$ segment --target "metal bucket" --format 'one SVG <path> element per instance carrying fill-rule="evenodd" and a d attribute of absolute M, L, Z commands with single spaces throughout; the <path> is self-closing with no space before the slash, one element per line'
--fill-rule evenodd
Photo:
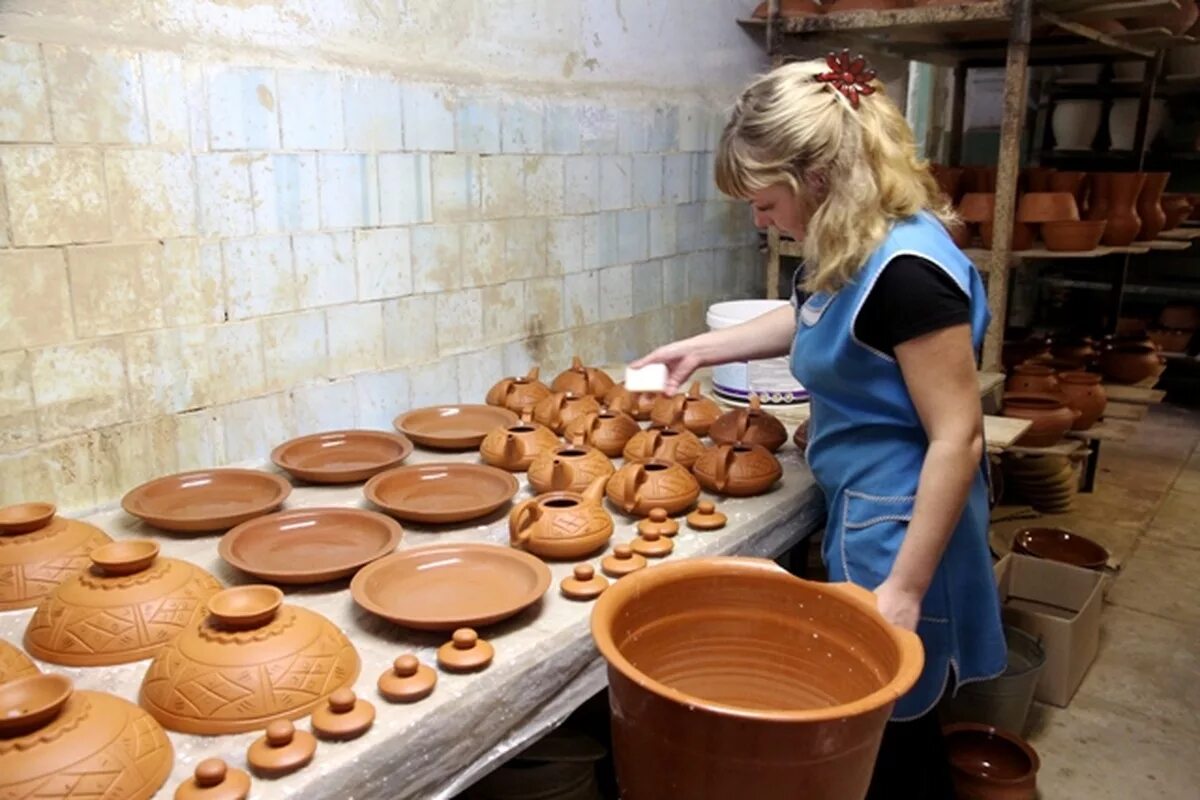
<path fill-rule="evenodd" d="M 988 724 L 1001 729 L 1023 734 L 1039 676 L 1045 662 L 1045 652 L 1037 638 L 1021 630 L 1005 625 L 1004 630 L 1007 644 L 1008 662 L 1004 674 L 994 679 L 966 684 L 960 688 L 955 697 L 947 699 L 942 708 L 942 718 L 946 723 L 969 722 Z"/>

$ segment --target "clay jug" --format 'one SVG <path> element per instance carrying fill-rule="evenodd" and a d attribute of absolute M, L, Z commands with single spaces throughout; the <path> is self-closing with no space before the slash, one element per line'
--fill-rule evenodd
<path fill-rule="evenodd" d="M 664 427 L 644 430 L 633 436 L 624 448 L 623 455 L 627 462 L 642 462 L 652 460 L 658 460 L 678 463 L 686 469 L 690 470 L 705 448 L 699 437 L 684 428 Z"/>
<path fill-rule="evenodd" d="M 782 468 L 775 456 L 761 445 L 742 443 L 729 444 L 720 444 L 708 449 L 697 461 L 693 468 L 693 473 L 703 488 L 710 492 L 737 497 L 756 496 L 767 491 L 782 477 Z"/>
<path fill-rule="evenodd" d="M 1111 173 L 1109 177 L 1108 214 L 1108 224 L 1101 242 L 1107 246 L 1127 246 L 1134 241 L 1143 226 L 1135 205 L 1146 179 L 1145 173 Z"/>
<path fill-rule="evenodd" d="M 40 673 L 37 667 L 22 650 L 3 639 L 0 639 L 0 684 L 23 677 Z"/>
<path fill-rule="evenodd" d="M 487 435 L 481 445 L 480 452 L 483 461 L 489 465 L 515 472 L 526 471 L 538 454 L 552 450 L 561 444 L 559 437 L 546 426 L 533 422 L 531 418 L 530 409 L 526 408 L 522 413 L 522 421 L 515 425 L 496 428 Z"/>
<path fill-rule="evenodd" d="M 1137 203 L 1137 213 L 1143 223 L 1135 241 L 1153 241 L 1163 229 L 1166 223 L 1166 216 L 1161 204 L 1162 196 L 1171 173 L 1156 172 L 1146 174 L 1146 178 Z"/>
<path fill-rule="evenodd" d="M 1116 345 L 1104 352 L 1100 359 L 1100 369 L 1106 377 L 1118 383 L 1135 384 L 1160 375 L 1165 366 L 1165 360 L 1155 345 Z"/>
<path fill-rule="evenodd" d="M 1033 424 L 1018 440 L 1019 445 L 1031 447 L 1047 447 L 1058 443 L 1066 432 L 1070 429 L 1080 414 L 1066 405 L 1059 396 L 1046 394 L 1027 394 L 1005 393 L 1004 398 L 1003 415 L 1012 418 L 1031 420 Z"/>
<path fill-rule="evenodd" d="M 96 547 L 112 541 L 100 528 L 83 522 L 55 516 L 55 508 L 51 503 L 29 502 L 0 508 L 0 611 L 33 607 L 61 581 L 75 572 L 90 566 L 89 553 Z"/>
<path fill-rule="evenodd" d="M 1086 196 L 1087 180 L 1087 173 L 1080 171 L 1057 171 L 1050 177 L 1049 186 L 1049 192 L 1064 192 L 1072 194 L 1079 209 L 1083 209 Z"/>
<path fill-rule="evenodd" d="M 1076 430 L 1088 430 L 1103 416 L 1107 403 L 1106 394 L 1101 383 L 1101 376 L 1093 373 L 1083 372 L 1065 372 L 1058 376 L 1059 392 L 1065 399 L 1068 405 L 1079 412 L 1080 416 L 1074 422 L 1072 428 Z"/>
<path fill-rule="evenodd" d="M 607 477 L 598 477 L 581 493 L 567 491 L 551 492 L 523 502 L 512 511 L 509 517 L 510 542 L 540 557 L 551 559 L 576 559 L 585 557 L 604 547 L 610 539 L 614 529 L 613 519 L 602 505 Z"/>
<path fill-rule="evenodd" d="M 545 451 L 538 455 L 528 469 L 528 479 L 531 486 L 540 494 L 555 491 L 566 491 L 583 492 L 595 479 L 612 475 L 615 469 L 609 458 L 596 448 L 585 444 L 578 435 L 571 444 Z"/>
<path fill-rule="evenodd" d="M 722 413 L 721 407 L 714 401 L 701 395 L 699 382 L 693 382 L 687 395 L 677 395 L 673 397 L 662 397 L 656 401 L 651 416 L 652 422 L 660 427 L 670 426 L 681 420 L 683 426 L 698 436 L 706 436 L 712 424 Z"/>
<path fill-rule="evenodd" d="M 693 474 L 679 464 L 658 460 L 626 464 L 612 476 L 607 485 L 607 496 L 614 506 L 627 515 L 637 517 L 647 516 L 652 508 L 662 508 L 670 515 L 676 515 L 690 508 L 699 494 L 700 488 Z"/>
<path fill-rule="evenodd" d="M 205 616 L 207 600 L 223 586 L 205 570 L 188 562 L 160 556 L 157 543 L 147 540 L 125 540 L 100 546 L 91 552 L 92 568 L 72 573 L 39 604 L 26 629 L 24 640 L 29 653 L 45 661 L 72 666 L 92 667 L 125 663 L 152 657 L 173 637 Z"/>
<path fill-rule="evenodd" d="M 614 385 L 613 380 L 604 371 L 597 368 L 584 366 L 579 356 L 573 356 L 571 367 L 559 374 L 551 384 L 551 391 L 556 392 L 569 392 L 578 395 L 590 395 L 598 399 L 603 398 Z"/>
<path fill-rule="evenodd" d="M 620 456 L 625 446 L 632 437 L 641 431 L 640 426 L 631 416 L 623 412 L 614 412 L 607 409 L 574 418 L 565 428 L 564 437 L 570 441 L 578 439 L 595 447 L 607 456 L 613 458 Z"/>
<path fill-rule="evenodd" d="M 526 410 L 531 410 L 541 400 L 550 395 L 550 390 L 539 379 L 539 366 L 533 366 L 525 377 L 507 377 L 495 384 L 486 395 L 486 404 L 506 408 L 519 414 Z"/>
<path fill-rule="evenodd" d="M 777 451 L 787 440 L 787 433 L 783 424 L 775 417 L 762 409 L 758 395 L 751 394 L 748 408 L 733 410 L 724 414 L 715 421 L 710 428 L 709 435 L 714 442 L 721 444 L 740 442 L 760 445 L 772 452 Z"/>
<path fill-rule="evenodd" d="M 534 420 L 550 429 L 557 434 L 561 434 L 568 423 L 576 417 L 601 410 L 598 401 L 590 395 L 580 395 L 570 392 L 555 392 L 537 403 L 534 410 Z"/>
<path fill-rule="evenodd" d="M 645 421 L 649 420 L 655 402 L 660 394 L 656 392 L 631 392 L 625 388 L 623 384 L 617 384 L 603 398 L 604 405 L 610 410 L 623 412 L 628 414 L 638 421 Z"/>
<path fill-rule="evenodd" d="M 1059 390 L 1059 384 L 1055 372 L 1052 368 L 1036 363 L 1026 363 L 1014 368 L 1005 383 L 1005 391 L 1013 393 L 1054 394 Z"/>
<path fill-rule="evenodd" d="M 71 679 L 59 674 L 33 675 L 0 685 L 0 798 L 36 797 L 45 800 L 87 797 L 144 800 L 153 797 L 171 773 L 174 757 L 173 748 L 163 729 L 138 706 L 111 694 L 74 689 Z"/>
<path fill-rule="evenodd" d="M 1086 218 L 1095 221 L 1108 219 L 1109 203 L 1109 198 L 1111 191 L 1111 174 L 1104 172 L 1096 172 L 1090 174 L 1089 184 L 1090 188 L 1088 199 L 1088 207 Z"/>

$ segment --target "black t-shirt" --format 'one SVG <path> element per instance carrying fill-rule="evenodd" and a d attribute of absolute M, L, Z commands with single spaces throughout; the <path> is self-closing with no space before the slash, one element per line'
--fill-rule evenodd
<path fill-rule="evenodd" d="M 854 332 L 857 340 L 893 358 L 895 346 L 920 336 L 960 324 L 970 324 L 970 300 L 945 271 L 920 256 L 899 256 L 891 261 L 878 277 L 856 319 Z"/>

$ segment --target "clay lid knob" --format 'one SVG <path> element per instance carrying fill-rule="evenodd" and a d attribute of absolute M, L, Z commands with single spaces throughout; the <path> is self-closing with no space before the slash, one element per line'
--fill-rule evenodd
<path fill-rule="evenodd" d="M 192 778 L 180 784 L 174 795 L 176 800 L 245 800 L 249 793 L 250 785 L 250 778 L 243 770 L 228 767 L 225 761 L 219 758 L 210 758 L 202 761 L 197 765 Z"/>
<path fill-rule="evenodd" d="M 316 749 L 316 741 L 313 735 L 306 731 L 296 729 L 291 721 L 285 719 L 272 721 L 266 729 L 264 736 L 256 740 L 250 747 L 247 753 L 247 761 L 253 771 L 262 777 L 269 778 L 281 777 L 302 768 L 311 762 Z"/>
<path fill-rule="evenodd" d="M 638 570 L 646 566 L 646 559 L 642 556 L 633 552 L 629 544 L 619 544 L 614 547 L 613 554 L 603 559 L 601 563 L 601 569 L 607 575 L 613 578 L 619 578 Z"/>
<path fill-rule="evenodd" d="M 413 654 L 406 654 L 396 658 L 393 664 L 393 670 L 395 675 L 399 677 L 412 677 L 418 673 L 420 666 L 418 659 Z"/>
<path fill-rule="evenodd" d="M 577 600 L 591 600 L 596 598 L 608 588 L 608 582 L 604 577 L 596 575 L 592 564 L 583 563 L 575 566 L 573 570 L 573 575 L 564 579 L 559 586 L 563 595 L 570 599 Z"/>
<path fill-rule="evenodd" d="M 268 745 L 275 748 L 284 747 L 291 744 L 295 736 L 295 728 L 293 723 L 289 720 L 278 720 L 269 724 L 265 732 L 266 741 Z"/>
<path fill-rule="evenodd" d="M 468 650 L 474 647 L 478 640 L 478 635 L 473 629 L 463 628 L 455 631 L 452 635 L 452 642 L 455 648 L 459 650 Z"/>
<path fill-rule="evenodd" d="M 661 523 L 667 520 L 667 513 L 665 509 L 659 508 L 655 508 L 650 510 L 649 516 L 652 521 Z"/>
<path fill-rule="evenodd" d="M 349 689 L 344 687 L 335 691 L 329 698 L 329 707 L 334 713 L 341 714 L 347 713 L 353 710 L 357 701 L 355 693 Z"/>
<path fill-rule="evenodd" d="M 709 501 L 701 501 L 698 506 L 698 510 L 701 515 L 710 515 L 714 513 L 715 507 L 713 503 Z"/>
<path fill-rule="evenodd" d="M 725 525 L 727 521 L 726 515 L 717 511 L 715 505 L 709 501 L 703 501 L 698 504 L 697 510 L 688 515 L 686 519 L 689 526 L 696 530 L 706 531 L 719 529 Z"/>
<path fill-rule="evenodd" d="M 643 535 L 652 532 L 660 536 L 675 536 L 678 531 L 678 523 L 671 519 L 664 508 L 651 508 L 648 517 L 637 524 L 637 530 Z"/>
<path fill-rule="evenodd" d="M 488 642 L 481 640 L 473 629 L 462 628 L 454 631 L 451 641 L 441 646 L 437 653 L 438 665 L 449 672 L 471 672 L 486 668 L 493 661 L 494 649 Z"/>
<path fill-rule="evenodd" d="M 579 564 L 574 567 L 573 572 L 575 579 L 581 581 L 590 581 L 594 576 L 594 568 L 589 564 Z"/>
<path fill-rule="evenodd" d="M 661 558 L 670 554 L 673 550 L 673 543 L 671 539 L 660 536 L 658 532 L 651 530 L 645 532 L 637 539 L 633 540 L 630 545 L 634 552 L 649 558 Z"/>
<path fill-rule="evenodd" d="M 206 788 L 218 785 L 225 780 L 227 772 L 227 765 L 223 760 L 215 758 L 202 760 L 197 766 L 194 773 L 194 779 L 197 786 Z"/>
<path fill-rule="evenodd" d="M 346 686 L 336 690 L 329 696 L 327 706 L 317 709 L 312 716 L 313 732 L 323 739 L 339 741 L 354 739 L 366 732 L 375 720 L 375 709 L 368 701 L 358 699 L 355 693 Z"/>
<path fill-rule="evenodd" d="M 378 692 L 386 699 L 392 702 L 409 703 L 416 702 L 429 696 L 435 688 L 437 677 L 436 672 L 423 664 L 410 652 L 395 658 L 392 668 L 381 675 L 377 683 Z"/>

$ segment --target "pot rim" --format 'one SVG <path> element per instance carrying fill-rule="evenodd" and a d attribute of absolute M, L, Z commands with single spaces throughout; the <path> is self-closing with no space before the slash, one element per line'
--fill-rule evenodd
<path fill-rule="evenodd" d="M 993 776 L 985 776 L 988 782 L 1004 785 L 1015 785 L 1026 781 L 1040 771 L 1040 758 L 1036 751 L 1023 739 L 1009 732 L 991 725 L 962 722 L 944 726 L 942 730 L 944 738 L 949 739 L 954 733 L 982 733 L 1005 742 L 1019 749 L 1030 761 L 1030 771 L 1016 778 L 1005 778 Z M 978 773 L 970 772 L 959 767 L 951 761 L 952 770 L 979 777 Z M 946 748 L 949 749 L 949 741 Z"/>

